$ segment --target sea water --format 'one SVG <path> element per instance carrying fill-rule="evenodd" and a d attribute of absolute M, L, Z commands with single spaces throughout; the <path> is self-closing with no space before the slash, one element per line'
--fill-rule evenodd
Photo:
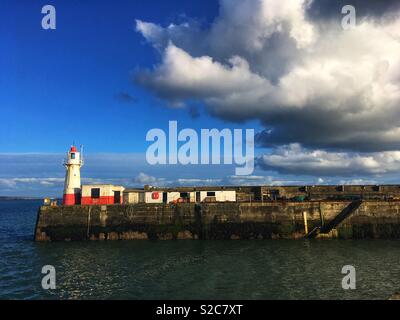
<path fill-rule="evenodd" d="M 42 201 L 24 200 L 0 200 L 0 299 L 386 299 L 396 292 L 400 292 L 400 241 L 372 240 L 258 240 L 202 241 L 188 240 L 166 241 L 94 241 L 34 243 L 33 236 L 38 208 Z M 342 268 L 347 265 L 354 266 L 356 273 L 356 289 L 343 290 L 342 283 Z M 42 268 L 46 265 L 54 266 L 56 273 L 56 289 L 42 289 Z"/>

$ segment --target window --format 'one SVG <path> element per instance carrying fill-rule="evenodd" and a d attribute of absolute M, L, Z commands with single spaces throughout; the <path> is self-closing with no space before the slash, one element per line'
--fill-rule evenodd
<path fill-rule="evenodd" d="M 211 196 L 215 197 L 215 192 L 207 192 L 207 197 Z"/>
<path fill-rule="evenodd" d="M 71 153 L 71 159 L 75 159 L 75 153 Z"/>
<path fill-rule="evenodd" d="M 100 188 L 92 188 L 91 191 L 91 198 L 95 198 L 96 199 L 100 198 Z"/>
<path fill-rule="evenodd" d="M 180 194 L 180 198 L 189 198 L 189 193 L 185 192 L 181 192 Z"/>

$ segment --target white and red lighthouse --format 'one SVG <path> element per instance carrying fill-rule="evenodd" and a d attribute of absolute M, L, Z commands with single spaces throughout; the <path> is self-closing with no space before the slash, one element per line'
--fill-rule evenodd
<path fill-rule="evenodd" d="M 81 198 L 81 188 L 80 169 L 83 164 L 81 157 L 81 153 L 77 151 L 76 146 L 71 146 L 64 163 L 66 170 L 63 198 L 62 205 L 71 205 L 80 204 Z"/>

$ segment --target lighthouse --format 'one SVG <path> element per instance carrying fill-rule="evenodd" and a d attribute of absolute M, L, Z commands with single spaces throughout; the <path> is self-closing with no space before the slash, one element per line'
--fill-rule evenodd
<path fill-rule="evenodd" d="M 83 164 L 81 157 L 81 153 L 77 151 L 76 146 L 71 146 L 71 147 L 64 162 L 64 165 L 66 169 L 66 173 L 64 187 L 63 199 L 62 204 L 65 205 L 71 205 L 80 204 L 81 196 L 81 188 L 80 169 Z"/>

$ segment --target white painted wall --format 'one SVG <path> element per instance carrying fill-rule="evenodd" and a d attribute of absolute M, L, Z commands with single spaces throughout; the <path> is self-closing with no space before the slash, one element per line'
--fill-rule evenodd
<path fill-rule="evenodd" d="M 169 203 L 180 198 L 180 196 L 181 192 L 168 192 L 167 198 L 167 202 Z M 194 196 L 194 192 L 186 192 L 190 194 L 189 195 L 190 202 L 194 202 L 195 200 Z"/>
<path fill-rule="evenodd" d="M 122 196 L 123 191 L 125 188 L 121 186 L 116 186 L 108 184 L 102 185 L 104 184 L 97 184 L 93 185 L 82 185 L 82 197 L 90 197 L 91 195 L 91 189 L 94 188 L 100 188 L 100 195 L 101 197 L 106 196 L 114 196 L 114 191 L 120 191 Z"/>
<path fill-rule="evenodd" d="M 77 190 L 79 190 L 81 187 L 80 169 L 82 165 L 79 152 L 75 152 L 69 151 L 67 154 L 67 158 L 64 164 L 64 165 L 66 169 L 66 173 L 64 185 L 64 194 L 75 194 Z M 74 159 L 72 159 L 71 154 L 74 154 Z"/>
<path fill-rule="evenodd" d="M 144 199 L 145 203 L 162 203 L 163 197 L 163 192 L 161 191 L 147 191 L 149 192 L 145 192 L 145 196 Z M 160 194 L 159 195 L 158 199 L 153 199 L 153 197 L 152 195 L 156 193 Z"/>
<path fill-rule="evenodd" d="M 163 195 L 164 191 L 160 190 L 155 191 L 147 191 L 143 193 L 139 193 L 138 200 L 135 198 L 131 198 L 135 201 L 149 203 L 163 203 Z M 227 201 L 236 202 L 236 191 L 232 190 L 221 190 L 217 191 L 210 191 L 215 193 L 215 197 L 217 202 L 223 202 Z M 170 203 L 180 198 L 181 192 L 176 191 L 172 191 L 167 193 L 167 203 Z M 196 202 L 196 190 L 189 193 L 190 202 Z M 207 196 L 208 191 L 200 191 L 200 201 L 203 202 Z M 158 199 L 153 199 L 152 195 L 157 192 L 159 196 Z M 137 203 L 135 202 L 128 202 L 131 203 Z"/>
<path fill-rule="evenodd" d="M 139 203 L 139 192 L 126 192 L 124 193 L 123 202 L 126 204 L 132 204 Z"/>
<path fill-rule="evenodd" d="M 200 191 L 200 200 L 201 202 L 205 200 L 205 198 L 210 197 L 206 195 L 208 194 L 206 193 L 213 192 L 215 193 L 215 197 L 217 202 L 232 201 L 236 201 L 236 191 L 232 190 L 222 190 L 220 191 Z"/>

